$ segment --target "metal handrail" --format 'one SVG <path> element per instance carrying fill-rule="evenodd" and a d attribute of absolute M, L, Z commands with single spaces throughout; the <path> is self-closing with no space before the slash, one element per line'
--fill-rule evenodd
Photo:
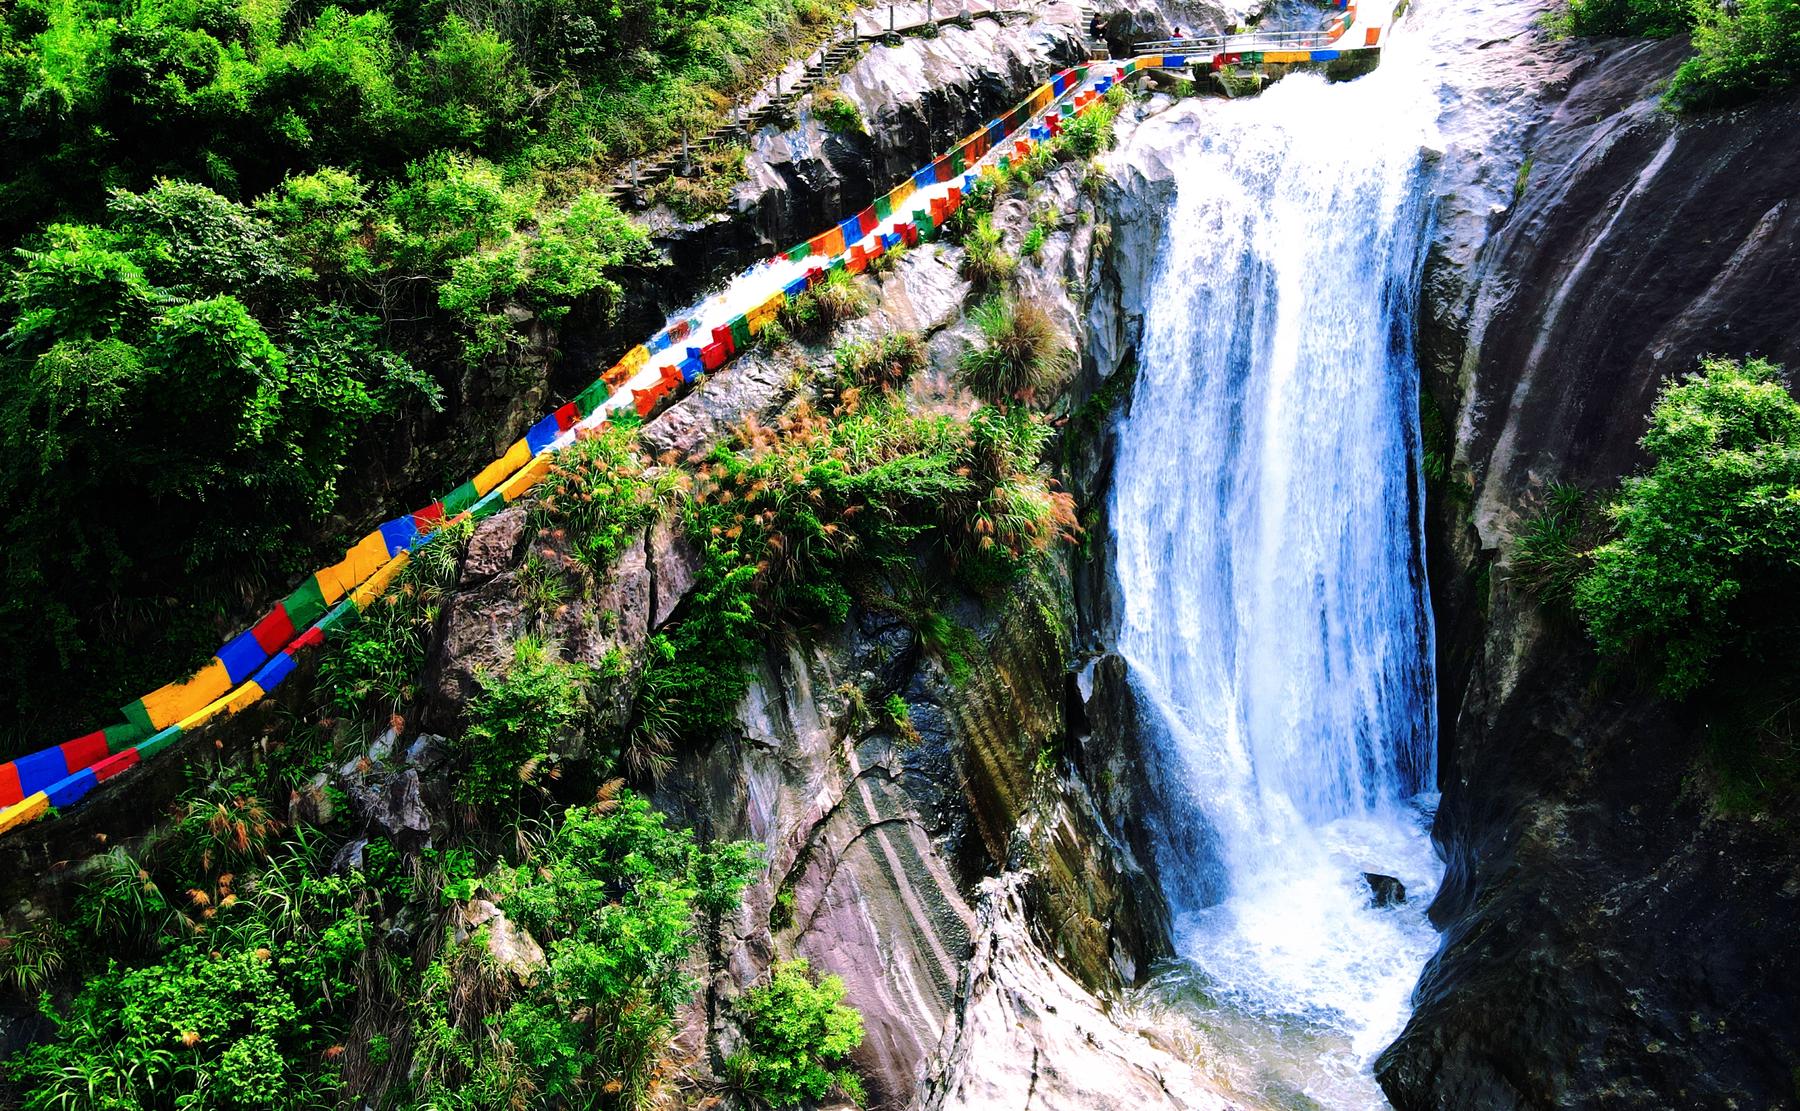
<path fill-rule="evenodd" d="M 1239 53 L 1269 49 L 1317 48 L 1335 41 L 1336 35 L 1326 30 L 1280 32 L 1257 32 L 1235 35 L 1160 40 L 1135 44 L 1135 54 L 1164 54 L 1199 55 L 1225 53 Z"/>

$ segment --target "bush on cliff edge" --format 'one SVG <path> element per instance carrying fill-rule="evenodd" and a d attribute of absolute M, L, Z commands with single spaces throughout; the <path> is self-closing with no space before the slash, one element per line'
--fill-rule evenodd
<path fill-rule="evenodd" d="M 1593 550 L 1594 567 L 1575 585 L 1574 602 L 1602 653 L 1640 657 L 1665 695 L 1690 695 L 1715 677 L 1726 660 L 1758 664 L 1786 651 L 1800 613 L 1796 574 L 1800 569 L 1800 405 L 1789 394 L 1778 367 L 1763 360 L 1707 358 L 1698 372 L 1667 384 L 1656 403 L 1643 444 L 1654 461 L 1647 472 L 1627 480 L 1612 510 L 1617 536 Z"/>

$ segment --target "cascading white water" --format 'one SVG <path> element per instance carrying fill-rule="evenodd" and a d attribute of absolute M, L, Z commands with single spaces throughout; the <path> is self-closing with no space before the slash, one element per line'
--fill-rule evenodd
<path fill-rule="evenodd" d="M 1167 152 L 1179 189 L 1154 271 L 1130 416 L 1120 427 L 1111 517 L 1122 612 L 1117 646 L 1132 668 L 1160 793 L 1155 862 L 1175 919 L 1183 995 L 1200 1003 L 1213 1062 L 1239 1088 L 1285 1099 L 1299 1093 L 1329 1108 L 1385 1107 L 1367 1064 L 1403 1024 L 1415 978 L 1437 941 L 1423 914 L 1441 872 L 1426 835 L 1435 778 L 1430 626 L 1419 532 L 1417 380 L 1409 344 L 1428 209 L 1422 160 L 1436 102 L 1393 56 L 1374 75 L 1346 85 L 1295 75 L 1253 100 L 1205 106 L 1182 146 Z M 1397 875 L 1409 889 L 1406 906 L 1375 910 L 1363 871 Z"/>

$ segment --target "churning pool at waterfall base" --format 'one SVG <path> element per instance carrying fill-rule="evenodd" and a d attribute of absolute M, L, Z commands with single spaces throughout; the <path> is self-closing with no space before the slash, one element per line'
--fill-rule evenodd
<path fill-rule="evenodd" d="M 1195 1063 L 1227 1089 L 1260 1107 L 1386 1108 L 1369 1065 L 1405 1023 L 1418 974 L 1439 943 L 1425 913 L 1443 871 L 1429 840 L 1436 777 L 1431 625 L 1422 551 L 1417 379 L 1411 337 L 1430 213 L 1427 157 L 1437 102 L 1420 69 L 1398 48 L 1367 78 L 1334 86 L 1310 75 L 1293 75 L 1252 100 L 1181 103 L 1131 140 L 1161 143 L 1177 184 L 1151 278 L 1130 414 L 1119 426 L 1110 519 L 1121 613 L 1115 648 L 1128 663 L 1154 789 L 1153 865 L 1170 908 L 1177 956 L 1138 998 L 1148 1008 L 1186 1018 Z M 1402 906 L 1374 908 L 1364 871 L 1399 877 L 1408 894 Z"/>

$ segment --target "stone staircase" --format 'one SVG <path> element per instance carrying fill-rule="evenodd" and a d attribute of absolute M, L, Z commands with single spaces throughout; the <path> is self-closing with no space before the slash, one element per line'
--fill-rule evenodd
<path fill-rule="evenodd" d="M 862 52 L 853 22 L 845 35 L 827 42 L 801 64 L 798 74 L 791 77 L 785 72 L 751 99 L 747 112 L 741 105 L 731 118 L 708 134 L 692 139 L 647 161 L 634 160 L 620 177 L 607 186 L 604 193 L 623 206 L 643 208 L 647 191 L 676 174 L 691 172 L 691 167 L 685 164 L 706 153 L 738 143 L 764 126 L 792 122 L 798 102 Z"/>

